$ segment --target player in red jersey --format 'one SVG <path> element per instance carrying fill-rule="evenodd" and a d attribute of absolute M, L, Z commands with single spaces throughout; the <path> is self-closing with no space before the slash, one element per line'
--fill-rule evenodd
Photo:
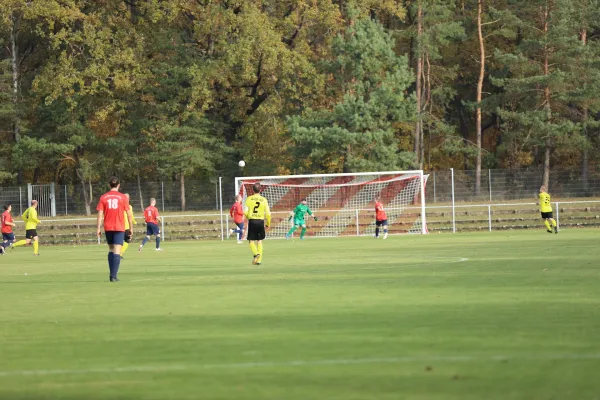
<path fill-rule="evenodd" d="M 382 239 L 386 239 L 388 235 L 388 224 L 386 212 L 384 210 L 383 205 L 380 201 L 379 195 L 374 198 L 375 205 L 376 219 L 375 239 L 379 238 L 379 231 L 381 226 L 383 226 L 384 235 Z"/>
<path fill-rule="evenodd" d="M 238 233 L 238 244 L 243 244 L 242 239 L 244 231 L 244 214 L 242 202 L 242 196 L 238 194 L 235 198 L 235 202 L 230 209 L 230 215 L 233 219 L 238 229 L 230 229 L 229 234 Z"/>
<path fill-rule="evenodd" d="M 125 215 L 127 215 L 128 221 L 131 227 L 133 224 L 133 216 L 130 209 L 128 198 L 123 194 L 119 192 L 120 182 L 118 178 L 113 176 L 109 180 L 110 191 L 101 196 L 97 208 L 98 213 L 97 226 L 97 235 L 101 237 L 102 225 L 103 222 L 106 239 L 109 246 L 108 261 L 110 273 L 109 282 L 119 282 L 117 276 L 120 264 L 120 254 L 125 236 Z"/>
<path fill-rule="evenodd" d="M 15 241 L 15 236 L 12 229 L 15 225 L 11 215 L 12 205 L 8 204 L 4 206 L 4 211 L 1 217 L 1 229 L 3 241 L 0 247 L 0 253 L 3 254 L 6 247 L 12 246 Z"/>
<path fill-rule="evenodd" d="M 152 235 L 156 235 L 156 251 L 161 251 L 160 244 L 160 230 L 158 224 L 161 220 L 158 210 L 155 206 L 157 201 L 154 198 L 150 198 L 150 205 L 144 211 L 144 218 L 147 226 L 147 230 L 146 235 L 141 244 L 138 251 L 142 251 L 143 248 Z"/>

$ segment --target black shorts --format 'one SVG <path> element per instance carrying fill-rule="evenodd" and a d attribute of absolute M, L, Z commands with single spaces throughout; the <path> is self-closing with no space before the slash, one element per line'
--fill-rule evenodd
<path fill-rule="evenodd" d="M 38 236 L 37 231 L 36 229 L 29 229 L 31 230 L 26 230 L 26 234 L 25 237 L 27 239 L 33 239 L 33 238 Z"/>
<path fill-rule="evenodd" d="M 541 212 L 541 218 L 544 219 L 552 219 L 553 217 L 553 213 L 552 211 L 550 212 Z"/>
<path fill-rule="evenodd" d="M 252 219 L 248 223 L 248 229 L 247 240 L 252 241 L 264 240 L 266 236 L 264 220 Z"/>
<path fill-rule="evenodd" d="M 15 236 L 14 233 L 2 233 L 3 240 L 6 241 L 11 242 L 15 240 Z"/>
<path fill-rule="evenodd" d="M 147 223 L 147 230 L 146 234 L 147 236 L 158 235 L 156 236 L 160 235 L 160 231 L 158 225 L 153 223 Z"/>
<path fill-rule="evenodd" d="M 124 242 L 125 232 L 121 231 L 105 231 L 105 235 L 107 242 L 107 244 L 112 245 L 123 245 Z"/>
<path fill-rule="evenodd" d="M 385 220 L 376 220 L 376 226 L 388 226 L 388 222 L 387 219 Z"/>
<path fill-rule="evenodd" d="M 124 243 L 125 242 L 130 243 L 132 238 L 132 233 L 129 229 L 125 231 Z"/>

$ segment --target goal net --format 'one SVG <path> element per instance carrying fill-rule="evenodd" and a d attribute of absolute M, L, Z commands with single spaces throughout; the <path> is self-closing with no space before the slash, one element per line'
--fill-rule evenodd
<path fill-rule="evenodd" d="M 427 177 L 422 171 L 401 171 L 394 172 L 343 174 L 237 177 L 235 181 L 237 193 L 243 196 L 245 202 L 246 197 L 253 194 L 252 187 L 254 183 L 260 182 L 262 186 L 262 195 L 267 198 L 271 209 L 272 219 L 271 228 L 266 237 L 283 238 L 292 226 L 291 211 L 305 198 L 314 215 L 318 217 L 318 221 L 307 215 L 305 219 L 308 228 L 307 235 L 323 237 L 369 235 L 373 235 L 375 231 L 375 218 L 374 197 L 379 196 L 386 212 L 389 225 L 389 233 L 427 233 L 425 214 L 425 189 Z"/>

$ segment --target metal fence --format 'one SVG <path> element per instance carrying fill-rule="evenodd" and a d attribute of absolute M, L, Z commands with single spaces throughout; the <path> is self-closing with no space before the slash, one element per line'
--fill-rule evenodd
<path fill-rule="evenodd" d="M 165 181 L 161 182 L 122 182 L 121 191 L 130 194 L 130 201 L 135 210 L 142 210 L 148 206 L 150 198 L 156 198 L 158 209 L 164 212 L 195 211 L 214 211 L 220 208 L 221 193 L 224 204 L 228 205 L 234 201 L 234 181 L 221 180 L 217 177 L 206 181 L 188 181 L 184 183 L 184 190 L 182 191 L 180 182 Z M 83 189 L 81 184 L 75 185 L 54 185 L 55 216 L 86 215 L 86 203 Z M 13 214 L 22 213 L 28 206 L 28 188 L 26 184 L 18 187 L 0 187 L 0 204 L 13 204 Z M 92 200 L 89 204 L 92 213 L 94 213 L 99 197 L 108 190 L 107 184 L 96 183 L 91 185 L 87 184 L 85 189 L 89 197 L 90 191 Z M 39 207 L 40 216 L 53 216 L 50 208 Z M 185 199 L 185 206 L 183 208 L 182 193 Z"/>
<path fill-rule="evenodd" d="M 527 200 L 537 197 L 543 178 L 543 169 L 493 170 L 495 169 L 482 170 L 480 190 L 479 194 L 475 194 L 475 170 L 453 170 L 430 171 L 426 194 L 426 204 L 452 201 L 452 175 L 454 175 L 454 198 L 456 202 L 494 202 L 514 200 Z M 550 174 L 549 191 L 553 198 L 567 198 L 600 197 L 600 172 L 590 170 L 587 179 L 583 179 L 579 171 L 569 170 L 553 169 Z"/>
<path fill-rule="evenodd" d="M 445 203 L 460 202 L 495 203 L 510 201 L 531 201 L 536 197 L 542 181 L 543 169 L 522 169 L 518 170 L 482 170 L 480 194 L 475 194 L 475 170 L 443 170 L 430 172 L 426 192 L 426 205 Z M 227 209 L 234 200 L 235 191 L 233 179 L 221 179 L 214 177 L 201 181 L 185 181 L 183 190 L 179 181 L 146 182 L 126 181 L 122 183 L 122 191 L 130 194 L 131 202 L 135 210 L 141 210 L 147 206 L 151 197 L 156 198 L 158 209 L 164 212 L 174 212 L 187 211 L 196 212 L 220 210 L 220 198 Z M 577 171 L 553 169 L 550 176 L 549 190 L 554 200 L 561 199 L 600 197 L 600 172 L 591 171 L 585 181 Z M 82 184 L 74 185 L 55 185 L 55 210 L 57 216 L 74 215 L 86 215 L 86 206 Z M 14 214 L 23 212 L 28 206 L 28 196 L 27 185 L 13 187 L 0 187 L 0 204 L 12 203 Z M 94 213 L 99 196 L 108 190 L 105 183 L 97 183 L 86 186 L 86 192 L 91 190 L 92 196 L 89 209 Z M 40 216 L 52 216 L 48 210 L 40 210 Z M 182 192 L 185 198 L 185 208 L 182 203 Z"/>
<path fill-rule="evenodd" d="M 487 232 L 526 229 L 537 229 L 543 232 L 545 228 L 539 214 L 537 203 L 524 203 L 465 204 L 454 207 L 446 205 L 431 205 L 426 207 L 427 225 L 429 234 L 459 232 Z M 229 229 L 233 225 L 226 210 L 222 212 L 204 212 L 185 214 L 174 214 L 163 216 L 161 223 L 161 233 L 164 241 L 199 240 L 236 240 L 236 235 L 229 235 Z M 64 244 L 77 245 L 101 243 L 96 236 L 96 219 L 91 217 L 44 218 L 39 235 L 44 245 L 59 245 Z M 600 228 L 600 200 L 581 200 L 579 201 L 553 202 L 554 216 L 560 229 L 590 228 Z M 308 221 L 308 237 L 323 236 L 372 236 L 375 228 L 373 209 L 357 209 L 350 213 L 356 215 L 346 220 L 347 225 L 334 234 L 319 234 L 320 229 L 327 220 L 327 210 L 319 210 L 319 222 Z M 408 226 L 421 216 L 421 207 L 410 207 L 399 209 L 388 209 L 387 212 L 402 212 L 403 218 L 395 221 L 389 226 L 389 234 L 394 235 L 407 233 L 407 220 Z M 286 224 L 289 213 L 285 212 L 273 212 L 273 225 Z M 139 243 L 146 232 L 143 224 L 134 225 L 134 241 Z M 272 229 L 267 234 L 267 238 L 283 238 L 285 233 L 278 229 Z M 23 232 L 23 222 L 16 219 L 18 235 Z M 330 210 L 334 214 L 338 210 Z M 142 218 L 138 213 L 138 221 Z"/>

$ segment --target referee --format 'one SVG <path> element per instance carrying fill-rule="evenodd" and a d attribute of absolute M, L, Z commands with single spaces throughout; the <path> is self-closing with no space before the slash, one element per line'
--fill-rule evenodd
<path fill-rule="evenodd" d="M 263 251 L 262 241 L 265 239 L 266 233 L 270 226 L 271 220 L 271 214 L 267 199 L 260 195 L 261 189 L 261 184 L 257 181 L 252 187 L 254 194 L 246 199 L 244 214 L 248 221 L 248 234 L 247 236 L 253 255 L 252 265 L 261 265 L 262 261 Z"/>

